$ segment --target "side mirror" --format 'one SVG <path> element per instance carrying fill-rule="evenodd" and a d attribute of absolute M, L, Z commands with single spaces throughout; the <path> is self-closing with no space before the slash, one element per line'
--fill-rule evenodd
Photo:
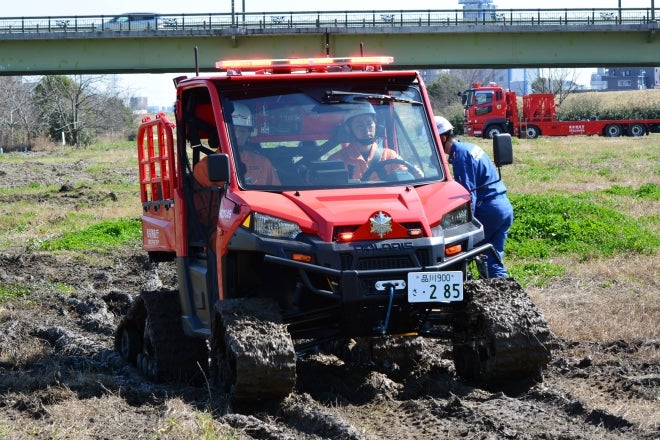
<path fill-rule="evenodd" d="M 214 183 L 218 182 L 229 183 L 230 179 L 230 169 L 229 158 L 227 154 L 210 154 L 207 160 L 208 172 L 209 180 Z"/>
<path fill-rule="evenodd" d="M 513 162 L 513 154 L 512 139 L 510 134 L 506 133 L 494 135 L 493 142 L 493 152 L 494 162 L 497 167 L 514 163 Z"/>

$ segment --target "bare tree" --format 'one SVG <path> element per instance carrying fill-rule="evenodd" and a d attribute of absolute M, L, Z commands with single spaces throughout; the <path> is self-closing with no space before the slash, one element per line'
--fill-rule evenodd
<path fill-rule="evenodd" d="M 571 68 L 548 68 L 546 69 L 540 69 L 540 76 L 532 83 L 532 90 L 536 93 L 553 93 L 558 106 L 572 93 L 578 88 L 577 82 L 579 75 L 577 69 Z"/>
<path fill-rule="evenodd" d="M 32 139 L 38 133 L 38 120 L 35 114 L 31 86 L 29 83 L 25 82 L 23 77 L 19 76 L 12 76 L 8 77 L 0 77 L 0 134 L 3 144 L 13 147 L 18 144 L 29 145 Z"/>
<path fill-rule="evenodd" d="M 452 69 L 451 72 L 454 75 L 460 78 L 467 86 L 471 86 L 475 82 L 487 83 L 493 80 L 495 73 L 495 69 Z"/>

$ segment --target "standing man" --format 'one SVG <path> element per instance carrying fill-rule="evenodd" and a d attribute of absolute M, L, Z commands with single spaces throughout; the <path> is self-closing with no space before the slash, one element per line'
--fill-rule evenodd
<path fill-rule="evenodd" d="M 510 228 L 513 222 L 513 208 L 506 194 L 507 188 L 499 178 L 497 170 L 487 154 L 478 145 L 457 141 L 455 138 L 452 125 L 445 117 L 436 116 L 435 121 L 444 151 L 448 156 L 448 160 L 452 164 L 454 179 L 472 193 L 472 210 L 475 218 L 481 222 L 484 228 L 485 239 L 478 244 L 491 243 L 503 260 L 505 242 Z M 486 255 L 487 276 L 491 278 L 508 277 L 508 273 L 503 264 L 491 255 Z"/>

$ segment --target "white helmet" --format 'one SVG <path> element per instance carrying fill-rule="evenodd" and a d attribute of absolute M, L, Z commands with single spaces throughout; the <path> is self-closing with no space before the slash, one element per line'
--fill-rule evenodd
<path fill-rule="evenodd" d="M 347 108 L 347 112 L 344 117 L 344 122 L 346 123 L 351 119 L 357 116 L 368 114 L 373 115 L 375 118 L 376 113 L 372 105 L 369 102 L 363 101 L 356 104 L 350 104 Z"/>
<path fill-rule="evenodd" d="M 439 134 L 444 134 L 449 132 L 454 129 L 453 125 L 445 118 L 441 116 L 436 116 L 434 117 L 436 126 Z"/>
<path fill-rule="evenodd" d="M 234 103 L 234 109 L 232 113 L 232 121 L 234 126 L 252 127 L 252 115 L 249 109 L 245 104 L 239 103 Z"/>

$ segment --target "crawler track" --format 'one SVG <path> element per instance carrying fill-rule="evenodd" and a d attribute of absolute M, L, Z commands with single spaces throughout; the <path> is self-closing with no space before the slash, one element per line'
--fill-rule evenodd
<path fill-rule="evenodd" d="M 216 307 L 218 315 L 215 321 L 213 348 L 213 357 L 217 364 L 218 374 L 222 384 L 234 402 L 266 401 L 285 397 L 292 391 L 296 381 L 296 359 L 294 347 L 286 326 L 282 324 L 276 305 L 273 301 L 263 299 L 243 298 L 221 301 Z"/>
<path fill-rule="evenodd" d="M 137 366 L 141 373 L 154 382 L 171 381 L 198 381 L 208 369 L 208 349 L 204 340 L 187 337 L 182 330 L 180 305 L 177 291 L 151 291 L 142 293 L 117 328 L 115 342 L 115 346 L 125 359 Z M 130 349 L 122 349 L 122 344 L 133 345 Z M 132 341 L 126 341 L 126 338 L 138 338 Z"/>
<path fill-rule="evenodd" d="M 518 283 L 512 279 L 488 279 L 469 281 L 465 284 L 465 294 L 469 301 L 463 313 L 458 314 L 454 327 L 458 335 L 454 342 L 454 358 L 457 374 L 462 378 L 482 384 L 495 385 L 502 381 L 512 380 L 537 382 L 542 380 L 542 369 L 546 367 L 551 357 L 551 335 L 545 319 Z"/>

